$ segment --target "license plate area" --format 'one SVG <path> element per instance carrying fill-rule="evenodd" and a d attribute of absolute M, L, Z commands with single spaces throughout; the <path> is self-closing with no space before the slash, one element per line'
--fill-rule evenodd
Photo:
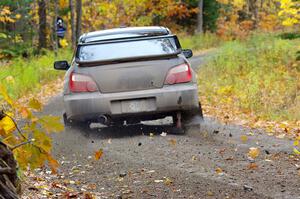
<path fill-rule="evenodd" d="M 156 102 L 155 98 L 143 98 L 141 99 L 122 100 L 120 100 L 111 102 L 112 108 L 112 112 L 113 114 L 132 113 L 149 112 L 157 110 L 156 109 Z"/>

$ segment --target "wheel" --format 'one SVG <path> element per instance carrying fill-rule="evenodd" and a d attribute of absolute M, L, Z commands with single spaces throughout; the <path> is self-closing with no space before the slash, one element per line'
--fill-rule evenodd
<path fill-rule="evenodd" d="M 170 130 L 170 133 L 176 135 L 184 135 L 186 133 L 185 128 L 179 128 L 174 126 L 174 128 L 173 126 Z"/>
<path fill-rule="evenodd" d="M 66 113 L 63 114 L 63 119 L 65 127 L 73 128 L 77 128 L 86 129 L 90 127 L 90 123 L 88 122 L 79 121 L 69 120 L 67 117 Z"/>
<path fill-rule="evenodd" d="M 201 124 L 203 121 L 204 120 L 202 107 L 200 101 L 199 103 L 199 107 L 196 111 L 186 112 L 183 115 L 183 127 L 185 131 L 186 132 L 197 131 L 201 132 L 200 131 Z"/>
<path fill-rule="evenodd" d="M 201 103 L 199 101 L 199 113 L 198 111 L 199 118 L 200 116 L 203 121 L 204 119 L 203 112 Z"/>

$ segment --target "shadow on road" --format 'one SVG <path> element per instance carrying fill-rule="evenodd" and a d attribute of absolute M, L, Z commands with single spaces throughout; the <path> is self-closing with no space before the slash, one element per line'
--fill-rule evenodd
<path fill-rule="evenodd" d="M 91 128 L 85 128 L 73 129 L 69 128 L 65 130 L 70 132 L 71 133 L 78 133 L 82 135 L 87 138 L 100 139 L 104 140 L 107 139 L 124 138 L 136 136 L 159 136 L 163 133 L 172 134 L 172 125 L 149 125 L 140 124 L 136 125 L 132 125 L 117 127 L 113 127 Z"/>

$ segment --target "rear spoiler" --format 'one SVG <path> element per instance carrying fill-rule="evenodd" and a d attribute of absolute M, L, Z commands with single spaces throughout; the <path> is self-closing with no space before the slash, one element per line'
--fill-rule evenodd
<path fill-rule="evenodd" d="M 76 58 L 75 61 L 78 65 L 80 67 L 88 67 L 100 65 L 109 64 L 122 63 L 126 62 L 141 61 L 153 60 L 166 59 L 177 57 L 177 56 L 183 51 L 179 50 L 175 52 L 170 54 L 165 54 L 146 56 L 140 56 L 132 57 L 117 59 L 98 60 L 92 61 L 83 61 Z"/>

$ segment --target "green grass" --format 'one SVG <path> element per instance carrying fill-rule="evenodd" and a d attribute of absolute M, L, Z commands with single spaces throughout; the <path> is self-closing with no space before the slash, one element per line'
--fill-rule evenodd
<path fill-rule="evenodd" d="M 38 92 L 42 86 L 48 82 L 55 80 L 58 77 L 64 76 L 64 72 L 58 71 L 53 70 L 53 62 L 57 60 L 70 60 L 72 54 L 71 50 L 59 50 L 57 58 L 52 51 L 46 51 L 45 55 L 37 56 L 32 57 L 28 59 L 20 58 L 15 58 L 7 64 L 0 63 L 0 83 L 4 85 L 7 89 L 9 93 L 12 97 L 16 99 L 26 94 Z M 14 81 L 9 81 L 12 77 Z"/>
<path fill-rule="evenodd" d="M 219 103 L 226 103 L 236 107 L 240 110 L 246 113 L 254 113 L 255 115 L 268 120 L 300 120 L 300 71 L 299 64 L 296 63 L 296 53 L 297 49 L 300 45 L 300 39 L 290 40 L 285 40 L 273 35 L 255 35 L 244 41 L 235 41 L 227 42 L 218 49 L 216 53 L 207 63 L 199 73 L 199 86 L 201 89 L 201 95 L 205 96 L 210 104 L 218 106 Z"/>
<path fill-rule="evenodd" d="M 195 51 L 199 50 L 203 50 L 213 48 L 220 46 L 223 42 L 219 37 L 214 34 L 210 33 L 205 33 L 207 34 L 198 34 L 191 36 L 186 36 L 180 37 L 180 42 L 182 46 L 182 48 L 187 49 L 191 49 Z"/>

